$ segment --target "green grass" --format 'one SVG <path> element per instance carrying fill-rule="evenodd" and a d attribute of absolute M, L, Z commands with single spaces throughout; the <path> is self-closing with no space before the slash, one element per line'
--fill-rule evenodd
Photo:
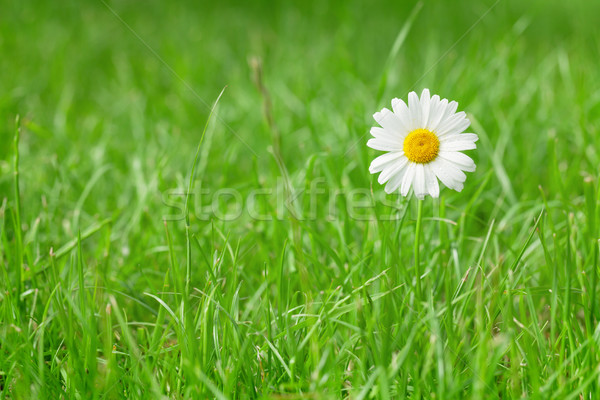
<path fill-rule="evenodd" d="M 232 398 L 291 399 L 596 399 L 600 392 L 600 295 L 598 286 L 600 99 L 598 1 L 520 1 L 344 2 L 145 2 L 100 0 L 88 2 L 8 1 L 0 15 L 0 399 Z M 414 267 L 417 199 L 386 196 L 367 166 L 378 153 L 365 147 L 374 112 L 412 91 L 424 88 L 460 103 L 481 140 L 470 154 L 478 164 L 460 194 L 443 188 L 441 198 L 424 202 L 419 246 L 420 296 Z"/>

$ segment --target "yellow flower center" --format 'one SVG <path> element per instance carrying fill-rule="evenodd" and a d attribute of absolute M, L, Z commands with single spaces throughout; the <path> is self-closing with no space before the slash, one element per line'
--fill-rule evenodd
<path fill-rule="evenodd" d="M 438 155 L 440 143 L 436 135 L 432 132 L 426 129 L 416 129 L 408 134 L 406 138 L 404 139 L 403 150 L 406 156 L 410 161 L 424 164 L 433 161 Z"/>

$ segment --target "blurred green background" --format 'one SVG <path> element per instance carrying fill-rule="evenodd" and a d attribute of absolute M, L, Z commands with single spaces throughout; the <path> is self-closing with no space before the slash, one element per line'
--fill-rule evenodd
<path fill-rule="evenodd" d="M 479 172 L 498 167 L 503 187 L 512 200 L 537 198 L 539 183 L 554 191 L 553 181 L 547 178 L 548 138 L 560 137 L 559 158 L 569 163 L 562 178 L 578 180 L 581 171 L 595 171 L 597 163 L 597 116 L 600 110 L 599 79 L 596 66 L 599 54 L 598 2 L 497 1 L 425 2 L 397 56 L 385 65 L 395 39 L 415 2 L 176 2 L 36 2 L 5 1 L 1 11 L 0 108 L 1 127 L 2 191 L 7 193 L 10 179 L 8 159 L 15 115 L 20 113 L 28 128 L 22 139 L 23 189 L 27 200 L 26 215 L 32 220 L 40 210 L 42 194 L 56 210 L 56 221 L 67 217 L 89 178 L 106 165 L 111 167 L 96 184 L 83 209 L 90 215 L 122 209 L 149 193 L 155 206 L 157 192 L 171 188 L 187 173 L 210 106 L 222 88 L 226 86 L 204 179 L 210 187 L 245 186 L 254 160 L 263 171 L 274 163 L 266 149 L 272 140 L 262 114 L 262 98 L 252 81 L 249 58 L 262 58 L 265 83 L 271 93 L 276 121 L 282 136 L 282 152 L 289 169 L 298 170 L 312 154 L 325 152 L 342 164 L 356 164 L 356 184 L 367 186 L 366 159 L 359 159 L 374 111 L 389 104 L 390 99 L 424 87 L 456 101 L 485 127 L 481 147 L 495 150 L 498 160 L 478 159 Z M 387 76 L 384 94 L 379 91 L 383 73 Z"/>

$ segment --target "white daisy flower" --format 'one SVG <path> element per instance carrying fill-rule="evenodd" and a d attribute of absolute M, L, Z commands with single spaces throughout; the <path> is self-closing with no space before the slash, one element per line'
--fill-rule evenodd
<path fill-rule="evenodd" d="M 408 94 L 408 106 L 402 99 L 392 99 L 392 111 L 386 108 L 374 114 L 374 118 L 381 127 L 372 127 L 370 133 L 374 137 L 367 142 L 367 146 L 386 153 L 374 159 L 369 168 L 371 174 L 382 172 L 377 179 L 380 184 L 386 183 L 385 192 L 389 194 L 399 189 L 402 195 L 407 196 L 412 185 L 416 197 L 422 200 L 428 194 L 435 198 L 439 197 L 439 188 L 438 179 L 447 187 L 461 192 L 466 176 L 463 171 L 474 172 L 476 167 L 472 159 L 460 151 L 475 149 L 478 136 L 473 133 L 462 133 L 471 125 L 464 112 L 456 112 L 459 103 L 442 99 L 437 95 L 431 96 L 428 89 L 423 89 L 420 99 L 414 91 Z"/>

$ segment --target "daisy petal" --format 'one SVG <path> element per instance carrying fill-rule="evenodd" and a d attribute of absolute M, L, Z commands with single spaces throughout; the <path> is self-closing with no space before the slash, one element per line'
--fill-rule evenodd
<path fill-rule="evenodd" d="M 436 129 L 438 132 L 442 126 L 445 125 L 448 119 L 452 119 L 455 115 L 458 104 L 456 101 L 452 101 L 447 104 L 441 119 Z"/>
<path fill-rule="evenodd" d="M 420 125 L 423 127 L 426 127 L 428 123 L 430 112 L 430 106 L 431 100 L 430 93 L 428 89 L 423 89 L 420 99 L 421 108 L 421 112 L 422 112 Z"/>
<path fill-rule="evenodd" d="M 427 120 L 427 123 L 425 124 L 425 128 L 429 130 L 433 130 L 431 128 L 431 122 L 435 120 L 439 115 L 440 101 L 440 99 L 438 95 L 433 95 L 435 96 L 432 96 L 429 102 L 429 112 Z"/>
<path fill-rule="evenodd" d="M 445 114 L 446 110 L 448 106 L 448 99 L 442 99 L 437 105 L 435 113 L 430 114 L 429 122 L 427 128 L 432 131 L 436 131 L 438 126 Z M 439 95 L 438 98 L 439 100 Z"/>
<path fill-rule="evenodd" d="M 460 141 L 464 141 L 477 142 L 479 138 L 476 134 L 472 133 L 463 133 L 459 134 L 455 134 L 449 135 L 444 136 L 443 141 L 445 142 Z"/>
<path fill-rule="evenodd" d="M 391 194 L 395 192 L 401 184 L 406 170 L 405 168 L 402 172 L 395 175 L 390 179 L 384 188 L 384 190 L 387 194 Z"/>
<path fill-rule="evenodd" d="M 459 169 L 450 163 L 438 157 L 435 161 L 433 161 L 430 165 L 431 170 L 444 185 L 449 188 L 460 192 L 463 187 L 463 183 L 466 179 L 466 175 Z"/>
<path fill-rule="evenodd" d="M 448 117 L 456 113 L 456 111 L 458 107 L 458 103 L 456 101 L 453 101 L 449 102 L 447 107 L 445 116 Z"/>
<path fill-rule="evenodd" d="M 410 131 L 417 129 L 422 126 L 421 123 L 421 107 L 419 99 L 416 93 L 414 91 L 409 93 L 408 98 L 408 104 L 410 115 L 410 125 L 409 127 Z"/>
<path fill-rule="evenodd" d="M 437 178 L 429 164 L 425 164 L 424 167 L 425 176 L 426 188 L 430 195 L 434 198 L 439 198 L 439 186 Z"/>
<path fill-rule="evenodd" d="M 402 143 L 392 141 L 378 138 L 368 139 L 367 146 L 380 151 L 402 151 Z"/>
<path fill-rule="evenodd" d="M 409 128 L 410 120 L 410 116 L 408 107 L 404 101 L 395 97 L 391 102 L 393 111 L 397 116 L 399 121 L 402 125 L 404 130 L 406 133 L 410 132 L 410 126 Z"/>
<path fill-rule="evenodd" d="M 449 134 L 457 133 L 455 134 L 461 133 L 469 127 L 470 121 L 466 117 L 466 113 L 460 112 L 449 118 L 445 121 L 438 127 L 437 132 L 440 137 Z"/>
<path fill-rule="evenodd" d="M 376 121 L 379 124 L 387 131 L 391 134 L 396 135 L 403 136 L 407 134 L 404 125 L 400 121 L 397 115 L 388 109 L 384 107 L 381 111 L 374 114 L 373 117 Z"/>
<path fill-rule="evenodd" d="M 404 156 L 403 152 L 390 152 L 377 157 L 372 161 L 370 165 L 369 170 L 371 174 L 376 173 L 381 171 L 389 165 L 395 162 L 400 158 Z"/>
<path fill-rule="evenodd" d="M 457 167 L 464 171 L 471 172 L 475 171 L 476 166 L 472 159 L 468 156 L 462 153 L 454 151 L 448 152 L 440 152 L 438 157 L 446 160 L 452 163 Z"/>
<path fill-rule="evenodd" d="M 413 181 L 415 174 L 415 165 L 417 165 L 413 163 L 409 163 L 404 174 L 401 185 L 401 194 L 406 197 L 408 193 L 413 182 Z"/>
<path fill-rule="evenodd" d="M 416 164 L 416 170 L 414 179 L 413 184 L 413 189 L 415 194 L 418 199 L 423 200 L 425 195 L 427 194 L 427 189 L 425 179 L 425 173 L 423 164 Z"/>
<path fill-rule="evenodd" d="M 390 178 L 384 189 L 384 191 L 388 194 L 390 194 L 396 191 L 400 186 L 403 180 L 405 174 L 408 168 L 407 169 L 408 164 L 405 164 L 402 169 L 396 171 L 394 175 Z"/>
<path fill-rule="evenodd" d="M 378 138 L 380 138 L 390 140 L 398 140 L 398 136 L 387 130 L 380 127 L 373 127 L 370 129 L 370 133 L 373 137 Z"/>
<path fill-rule="evenodd" d="M 469 150 L 476 149 L 476 144 L 472 141 L 465 140 L 465 141 L 456 140 L 454 141 L 441 141 L 440 146 L 440 151 L 448 152 L 455 151 L 464 151 Z"/>
<path fill-rule="evenodd" d="M 398 173 L 401 173 L 407 164 L 409 159 L 404 158 L 397 161 L 392 165 L 384 169 L 381 173 L 378 178 L 378 183 L 382 184 L 389 180 L 392 177 Z"/>

